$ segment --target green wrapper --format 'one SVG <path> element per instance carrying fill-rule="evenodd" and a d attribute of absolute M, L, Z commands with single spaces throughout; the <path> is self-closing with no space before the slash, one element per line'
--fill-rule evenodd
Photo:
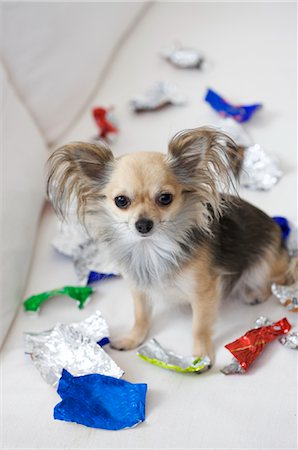
<path fill-rule="evenodd" d="M 45 302 L 48 298 L 56 296 L 65 295 L 77 301 L 79 309 L 82 309 L 92 293 L 93 293 L 93 288 L 88 286 L 67 286 L 49 291 L 44 292 L 30 297 L 24 301 L 24 307 L 25 311 L 32 311 L 37 312 L 40 308 L 41 304 Z"/>
<path fill-rule="evenodd" d="M 189 356 L 181 356 L 170 351 L 166 350 L 160 345 L 156 339 L 152 338 L 145 344 L 139 349 L 137 355 L 144 360 L 150 363 L 165 369 L 172 370 L 177 372 L 188 373 L 201 373 L 206 371 L 211 368 L 211 363 L 210 359 L 206 356 L 196 358 Z"/>

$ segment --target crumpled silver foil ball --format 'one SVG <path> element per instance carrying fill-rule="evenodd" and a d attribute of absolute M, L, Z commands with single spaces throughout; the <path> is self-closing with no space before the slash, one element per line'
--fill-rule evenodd
<path fill-rule="evenodd" d="M 278 298 L 280 303 L 284 306 L 290 311 L 298 311 L 298 283 L 294 283 L 294 284 L 288 286 L 286 285 L 279 285 L 275 283 L 273 283 L 271 287 L 272 293 Z"/>
<path fill-rule="evenodd" d="M 253 190 L 269 191 L 279 180 L 283 174 L 278 161 L 271 155 L 264 151 L 258 143 L 249 147 L 245 148 L 244 157 L 242 165 L 242 169 L 240 175 L 240 184 L 244 187 Z"/>
<path fill-rule="evenodd" d="M 176 67 L 184 69 L 201 69 L 204 62 L 204 59 L 201 53 L 197 50 L 193 48 L 184 47 L 179 45 L 175 45 L 170 47 L 166 48 L 161 52 L 161 56 L 172 64 Z"/>

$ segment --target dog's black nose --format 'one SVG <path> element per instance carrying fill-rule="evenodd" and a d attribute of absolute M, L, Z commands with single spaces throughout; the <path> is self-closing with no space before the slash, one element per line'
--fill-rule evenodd
<path fill-rule="evenodd" d="M 138 232 L 142 234 L 146 234 L 150 232 L 153 227 L 154 224 L 152 220 L 142 218 L 144 219 L 139 219 L 135 224 L 135 226 Z"/>

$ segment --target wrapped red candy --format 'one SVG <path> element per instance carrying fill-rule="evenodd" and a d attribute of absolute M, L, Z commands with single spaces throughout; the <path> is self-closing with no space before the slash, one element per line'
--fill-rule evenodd
<path fill-rule="evenodd" d="M 99 131 L 99 136 L 97 137 L 110 141 L 112 141 L 119 131 L 117 125 L 116 127 L 115 119 L 112 112 L 114 108 L 108 108 L 98 107 L 93 109 L 93 116 L 97 124 Z"/>
<path fill-rule="evenodd" d="M 284 318 L 279 321 L 268 326 L 263 326 L 249 331 L 243 336 L 233 342 L 228 344 L 225 346 L 239 362 L 242 369 L 246 371 L 257 357 L 263 350 L 266 344 L 270 343 L 272 341 L 277 337 L 288 333 L 291 328 L 291 326 L 286 318 Z"/>

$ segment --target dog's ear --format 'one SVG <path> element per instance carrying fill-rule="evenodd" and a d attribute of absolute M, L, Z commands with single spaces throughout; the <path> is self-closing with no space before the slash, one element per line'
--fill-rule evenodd
<path fill-rule="evenodd" d="M 93 144 L 80 142 L 76 142 L 64 146 L 53 152 L 48 161 L 48 172 L 47 193 L 56 211 L 60 216 L 65 217 L 71 200 L 76 197 L 77 205 L 77 213 L 79 218 L 83 221 L 87 206 L 94 204 L 102 198 L 102 190 L 107 182 L 112 169 L 114 159 L 111 151 L 105 143 Z"/>
<path fill-rule="evenodd" d="M 229 136 L 215 129 L 206 127 L 198 127 L 200 128 L 191 129 L 180 132 L 173 137 L 169 144 L 167 162 L 179 181 L 184 187 L 184 191 L 195 192 L 207 203 L 214 203 L 214 211 L 216 215 L 220 210 L 220 190 L 229 190 L 232 185 L 234 188 L 233 174 L 237 176 L 240 155 L 236 144 Z"/>

